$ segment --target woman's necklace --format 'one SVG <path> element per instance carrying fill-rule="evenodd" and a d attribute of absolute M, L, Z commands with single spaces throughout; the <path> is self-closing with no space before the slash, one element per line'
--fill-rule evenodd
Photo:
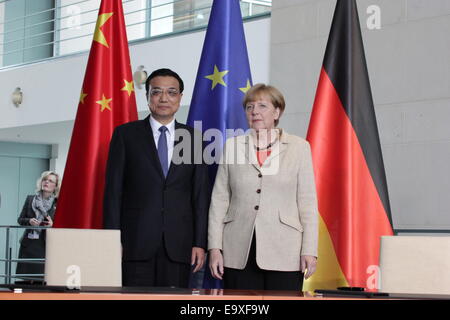
<path fill-rule="evenodd" d="M 276 141 L 276 140 L 272 142 L 267 145 L 266 147 L 262 148 L 261 148 L 257 146 L 255 146 L 257 151 L 260 151 L 270 149 Z"/>
<path fill-rule="evenodd" d="M 259 151 L 267 150 L 271 148 L 276 142 L 278 138 L 278 134 L 277 132 L 276 138 L 270 143 L 265 147 L 261 147 L 255 146 L 256 150 Z"/>

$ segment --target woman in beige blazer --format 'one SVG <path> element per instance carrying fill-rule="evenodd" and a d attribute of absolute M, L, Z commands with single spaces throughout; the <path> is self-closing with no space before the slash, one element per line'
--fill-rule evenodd
<path fill-rule="evenodd" d="M 212 276 L 217 279 L 224 279 L 224 289 L 287 290 L 302 290 L 303 277 L 308 278 L 315 272 L 316 266 L 318 231 L 317 201 L 310 147 L 307 141 L 276 127 L 285 107 L 284 97 L 275 87 L 257 84 L 248 91 L 244 100 L 244 107 L 251 130 L 245 135 L 227 139 L 215 181 L 209 213 L 208 246 L 210 257 L 210 268 Z"/>

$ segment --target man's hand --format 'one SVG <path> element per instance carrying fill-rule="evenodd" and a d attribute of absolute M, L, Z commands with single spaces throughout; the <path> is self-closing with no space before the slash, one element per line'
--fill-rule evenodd
<path fill-rule="evenodd" d="M 193 271 L 193 273 L 194 273 L 200 270 L 203 266 L 205 262 L 205 251 L 203 248 L 197 247 L 193 247 L 192 250 L 191 262 L 191 266 L 195 264 L 196 265 Z"/>

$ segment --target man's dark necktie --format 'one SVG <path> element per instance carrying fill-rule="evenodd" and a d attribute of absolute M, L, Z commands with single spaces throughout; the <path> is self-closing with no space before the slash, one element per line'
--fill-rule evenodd
<path fill-rule="evenodd" d="M 168 170 L 168 150 L 166 134 L 167 128 L 168 127 L 162 126 L 158 129 L 161 133 L 159 137 L 158 144 L 158 153 L 162 169 L 165 177 L 167 176 Z"/>

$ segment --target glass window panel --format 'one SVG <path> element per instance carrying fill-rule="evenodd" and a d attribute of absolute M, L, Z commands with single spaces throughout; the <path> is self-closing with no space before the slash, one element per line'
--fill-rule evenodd
<path fill-rule="evenodd" d="M 125 22 L 127 26 L 127 35 L 128 41 L 130 41 L 144 38 L 148 35 L 146 34 L 147 6 L 147 0 L 135 0 L 131 1 L 125 2 L 124 1 L 123 6 L 125 17 Z"/>
<path fill-rule="evenodd" d="M 92 35 L 95 29 L 96 22 L 98 15 L 98 10 L 101 0 L 92 0 L 81 2 L 78 0 L 60 0 L 61 5 L 60 8 L 61 15 L 60 19 L 61 27 L 59 34 L 58 53 L 62 55 L 75 52 L 89 50 L 92 42 Z M 144 38 L 146 37 L 146 17 L 147 0 L 127 0 L 122 2 L 125 16 L 125 22 L 127 26 L 127 36 L 129 41 Z"/>
<path fill-rule="evenodd" d="M 3 2 L 1 3 L 0 4 L 0 66 L 3 66 L 3 51 L 4 45 L 3 47 L 4 37 L 4 30 L 5 12 L 5 3 Z"/>
<path fill-rule="evenodd" d="M 58 41 L 56 45 L 58 55 L 63 55 L 81 51 L 89 50 L 92 42 L 92 35 L 94 31 L 101 0 L 93 0 L 80 2 L 80 0 L 60 0 L 59 12 L 60 14 L 60 29 L 58 33 Z"/>
<path fill-rule="evenodd" d="M 33 61 L 54 56 L 53 55 L 54 25 L 54 14 L 55 0 L 49 0 L 34 1 L 30 0 L 15 0 L 3 2 L 4 6 L 4 17 L 1 22 L 3 27 L 2 48 L 2 66 L 14 65 L 26 62 Z"/>
<path fill-rule="evenodd" d="M 151 18 L 150 35 L 155 36 L 167 33 L 173 32 L 174 16 L 173 18 L 174 10 L 174 5 L 173 1 L 167 0 L 151 0 L 152 5 L 151 12 Z"/>

